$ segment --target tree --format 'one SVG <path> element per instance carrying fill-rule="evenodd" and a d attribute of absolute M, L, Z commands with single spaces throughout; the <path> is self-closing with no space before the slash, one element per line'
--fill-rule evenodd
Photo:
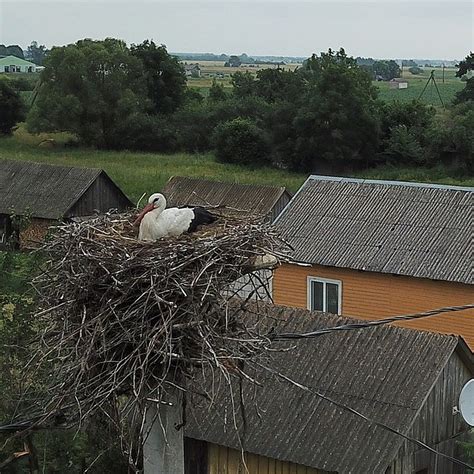
<path fill-rule="evenodd" d="M 239 118 L 230 121 L 221 123 L 216 128 L 213 135 L 213 140 L 215 147 L 217 160 L 222 162 L 247 165 L 261 165 L 268 162 L 268 147 L 263 135 L 263 131 L 257 127 L 256 123 L 252 119 Z"/>
<path fill-rule="evenodd" d="M 281 156 L 281 160 L 294 170 L 303 171 L 322 171 L 329 168 L 336 171 L 341 168 L 351 169 L 369 163 L 377 148 L 379 132 L 375 99 L 377 92 L 366 72 L 357 66 L 355 59 L 346 55 L 343 48 L 336 52 L 331 50 L 318 56 L 314 55 L 306 61 L 304 67 L 306 77 L 310 84 L 294 115 L 290 115 L 287 126 L 293 129 L 285 145 L 288 154 Z M 274 139 L 278 144 L 279 138 L 274 135 Z"/>
<path fill-rule="evenodd" d="M 304 94 L 307 84 L 302 74 L 289 71 L 285 71 L 281 69 L 272 69 L 268 68 L 257 72 L 257 80 L 254 84 L 255 94 L 269 102 L 274 102 L 278 100 L 285 100 L 292 101 L 296 100 Z"/>
<path fill-rule="evenodd" d="M 186 87 L 186 78 L 183 66 L 179 62 L 177 58 L 169 55 L 164 45 L 157 46 L 153 41 L 145 40 L 142 44 L 131 46 L 131 54 L 142 62 L 142 68 L 146 85 L 147 94 L 153 104 L 153 108 L 152 112 L 156 114 L 168 114 L 174 112 L 184 102 Z"/>
<path fill-rule="evenodd" d="M 417 66 L 413 66 L 408 69 L 408 70 L 411 74 L 416 75 L 422 74 L 423 73 L 423 69 Z"/>
<path fill-rule="evenodd" d="M 229 62 L 229 67 L 240 67 L 241 63 L 242 64 L 241 60 L 238 56 L 234 55 L 232 55 L 229 57 L 228 64 Z"/>
<path fill-rule="evenodd" d="M 32 41 L 30 45 L 28 46 L 26 54 L 26 59 L 31 61 L 37 65 L 42 65 L 45 57 L 47 53 L 47 49 L 45 45 L 38 45 L 37 41 Z"/>
<path fill-rule="evenodd" d="M 16 124 L 24 119 L 25 111 L 24 104 L 19 95 L 7 82 L 6 80 L 0 80 L 0 135 L 10 135 Z"/>
<path fill-rule="evenodd" d="M 139 58 L 132 56 L 123 41 L 109 38 L 102 41 L 86 39 L 67 46 L 53 48 L 45 60 L 45 68 L 41 76 L 42 83 L 35 105 L 28 118 L 29 129 L 33 131 L 46 131 L 53 130 L 74 132 L 85 144 L 108 148 L 116 148 L 118 143 L 123 144 L 125 138 L 122 124 L 134 114 L 141 113 L 150 105 L 146 97 L 146 86 L 143 79 L 142 63 Z"/>
<path fill-rule="evenodd" d="M 385 80 L 390 80 L 397 77 L 400 77 L 401 73 L 401 69 L 395 61 L 391 60 L 388 61 L 384 60 L 382 61 L 377 61 L 373 64 L 373 68 L 375 75 L 380 76 Z"/>
<path fill-rule="evenodd" d="M 456 96 L 453 103 L 459 104 L 470 101 L 474 101 L 474 77 L 470 77 L 465 81 L 466 83 L 464 89 L 456 93 Z M 458 70 L 455 77 L 467 77 L 467 75 L 470 71 L 474 70 L 474 53 L 470 52 L 470 54 L 462 61 L 457 65 Z"/>
<path fill-rule="evenodd" d="M 211 102 L 219 102 L 224 101 L 227 99 L 227 95 L 222 84 L 217 83 L 217 82 L 214 78 L 211 86 L 209 90 L 209 95 L 208 97 Z"/>
<path fill-rule="evenodd" d="M 233 94 L 237 97 L 247 97 L 255 93 L 255 80 L 254 76 L 247 71 L 243 73 L 239 71 L 233 74 L 231 78 L 231 83 L 233 87 Z"/>

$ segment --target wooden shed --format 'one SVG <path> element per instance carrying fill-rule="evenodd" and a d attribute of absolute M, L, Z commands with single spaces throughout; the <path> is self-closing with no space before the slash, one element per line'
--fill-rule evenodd
<path fill-rule="evenodd" d="M 33 246 L 43 239 L 51 225 L 59 221 L 66 221 L 71 218 L 88 216 L 109 211 L 111 209 L 124 210 L 134 205 L 102 169 L 57 166 L 25 161 L 0 160 L 0 244 L 6 244 L 15 233 L 21 247 Z"/>
<path fill-rule="evenodd" d="M 175 176 L 170 178 L 162 191 L 170 206 L 183 206 L 226 207 L 259 215 L 266 216 L 272 221 L 278 216 L 291 199 L 291 195 L 285 187 L 280 187 L 256 185 L 246 185 L 237 183 L 213 181 L 197 178 Z"/>
<path fill-rule="evenodd" d="M 354 474 L 462 474 L 465 468 L 451 459 L 434 453 L 404 437 L 416 439 L 443 454 L 462 461 L 464 454 L 460 443 L 469 428 L 456 409 L 461 388 L 474 374 L 473 355 L 461 338 L 390 326 L 379 326 L 365 329 L 331 332 L 314 339 L 282 342 L 272 358 L 260 361 L 261 366 L 247 362 L 244 367 L 249 379 L 233 383 L 232 389 L 214 373 L 208 378 L 219 389 L 210 406 L 198 395 L 187 403 L 186 447 L 186 474 L 244 473 L 242 448 L 249 474 L 321 474 L 325 473 Z M 279 333 L 301 333 L 356 322 L 346 318 L 294 308 L 274 307 L 260 303 L 255 310 L 242 311 L 242 318 L 258 318 L 260 331 Z M 310 390 L 302 389 L 287 381 L 285 377 Z M 258 381 L 258 385 L 249 381 L 250 377 Z M 351 409 L 368 418 L 357 416 Z M 272 372 L 261 367 L 270 367 Z"/>
<path fill-rule="evenodd" d="M 431 184 L 317 176 L 310 176 L 280 216 L 275 224 L 292 247 L 294 263 L 283 265 L 274 272 L 273 297 L 277 304 L 320 310 L 363 319 L 378 319 L 392 315 L 414 313 L 442 307 L 474 303 L 474 290 L 472 268 L 472 212 L 474 201 L 474 188 Z M 463 336 L 470 347 L 474 350 L 474 309 L 403 323 L 410 327 Z"/>

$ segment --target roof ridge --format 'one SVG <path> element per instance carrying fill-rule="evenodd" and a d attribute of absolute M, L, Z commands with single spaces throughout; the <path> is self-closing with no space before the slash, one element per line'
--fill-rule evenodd
<path fill-rule="evenodd" d="M 447 189 L 450 190 L 474 192 L 474 187 L 431 183 L 425 183 L 410 181 L 384 180 L 378 179 L 355 178 L 349 177 L 328 176 L 319 175 L 309 175 L 307 182 L 312 181 L 328 181 L 352 183 L 367 184 L 379 184 L 401 186 L 406 186 L 422 188 Z"/>

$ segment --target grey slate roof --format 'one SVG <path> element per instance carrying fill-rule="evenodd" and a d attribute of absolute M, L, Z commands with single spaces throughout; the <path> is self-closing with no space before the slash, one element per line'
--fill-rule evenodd
<path fill-rule="evenodd" d="M 66 215 L 67 211 L 75 204 L 97 178 L 102 174 L 107 175 L 104 171 L 100 169 L 59 166 L 26 161 L 6 160 L 0 160 L 0 213 L 11 214 L 12 210 L 17 214 L 27 214 L 35 217 L 49 219 L 59 219 Z"/>
<path fill-rule="evenodd" d="M 474 188 L 425 184 L 316 176 L 310 176 L 277 220 L 277 226 L 294 249 L 293 258 L 299 262 L 418 277 L 472 284 L 472 213 L 474 201 Z"/>
<path fill-rule="evenodd" d="M 286 197 L 285 205 L 291 196 L 284 187 L 278 187 L 255 185 L 246 185 L 233 183 L 213 181 L 197 178 L 174 176 L 167 183 L 162 191 L 171 206 L 197 205 L 204 206 L 229 207 L 262 215 L 266 215 L 270 213 L 282 197 Z"/>
<path fill-rule="evenodd" d="M 272 361 L 263 361 L 264 365 L 269 366 L 290 378 L 359 411 L 365 415 L 403 432 L 407 433 L 441 371 L 456 348 L 463 349 L 463 343 L 456 337 L 394 327 L 382 326 L 376 328 L 334 333 L 315 339 L 292 343 L 296 348 L 288 352 L 276 352 Z M 244 370 L 262 384 L 260 388 L 244 380 L 242 385 L 247 428 L 242 440 L 244 451 L 332 472 L 366 474 L 382 473 L 395 457 L 403 441 L 400 437 L 381 428 L 372 426 L 358 417 L 310 393 L 305 392 L 261 370 L 254 372 L 247 363 Z M 214 403 L 210 406 L 204 402 L 196 409 L 195 401 L 188 403 L 185 436 L 241 450 L 233 421 L 229 387 L 223 381 L 213 380 L 217 388 L 222 383 Z M 300 309 L 267 306 L 259 303 L 260 325 L 266 329 L 276 326 L 277 331 L 301 332 L 344 324 L 353 320 L 332 315 L 312 312 Z M 236 421 L 243 435 L 239 390 L 236 382 L 234 388 L 234 401 L 237 411 Z M 281 343 L 281 347 L 288 347 L 289 343 Z"/>

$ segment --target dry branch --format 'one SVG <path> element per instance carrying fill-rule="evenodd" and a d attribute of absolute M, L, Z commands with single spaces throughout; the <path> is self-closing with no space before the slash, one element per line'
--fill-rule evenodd
<path fill-rule="evenodd" d="M 136 425 L 143 428 L 144 408 L 148 399 L 166 399 L 166 387 L 172 384 L 186 391 L 188 379 L 199 379 L 197 372 L 219 370 L 229 376 L 245 377 L 242 363 L 263 352 L 269 343 L 265 338 L 255 337 L 238 314 L 235 304 L 228 303 L 235 295 L 235 281 L 255 269 L 273 264 L 275 259 L 285 259 L 283 242 L 268 224 L 246 217 L 221 216 L 217 223 L 196 233 L 150 243 L 138 242 L 132 224 L 134 216 L 127 214 L 109 214 L 83 222 L 60 226 L 42 249 L 49 257 L 46 271 L 35 283 L 42 304 L 38 316 L 45 328 L 35 361 L 40 366 L 51 365 L 49 393 L 41 423 L 49 422 L 60 413 L 80 424 L 98 414 L 105 414 L 121 431 L 124 450 L 130 458 L 140 448 L 133 444 L 134 436 L 126 441 L 123 430 L 123 419 L 137 418 Z M 258 277 L 246 280 L 257 287 L 263 283 Z M 252 293 L 239 303 L 239 308 L 252 299 Z"/>

